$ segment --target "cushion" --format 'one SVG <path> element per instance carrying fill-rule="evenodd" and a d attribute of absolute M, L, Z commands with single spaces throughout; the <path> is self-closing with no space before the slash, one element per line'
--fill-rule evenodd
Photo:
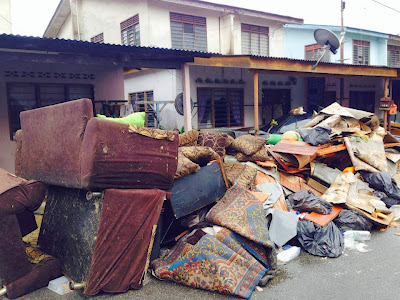
<path fill-rule="evenodd" d="M 178 163 L 176 172 L 173 179 L 177 179 L 185 176 L 186 175 L 197 172 L 200 168 L 200 166 L 189 159 L 180 151 L 178 153 Z"/>
<path fill-rule="evenodd" d="M 253 182 L 257 174 L 257 170 L 254 168 L 243 164 L 225 163 L 224 162 L 224 167 L 227 178 L 231 185 L 238 184 L 243 187 L 245 188 L 249 188 Z"/>
<path fill-rule="evenodd" d="M 82 186 L 92 188 L 158 188 L 162 190 L 168 190 L 172 188 L 177 165 L 178 143 L 178 133 L 171 131 L 155 130 L 148 128 L 140 127 L 136 127 L 140 132 L 134 129 L 135 125 L 129 125 L 97 118 L 92 118 L 88 123 L 84 137 L 83 151 L 81 155 L 82 163 L 81 172 Z"/>
<path fill-rule="evenodd" d="M 179 147 L 188 146 L 196 146 L 199 134 L 198 130 L 197 129 L 193 129 L 189 131 L 181 134 L 179 134 Z"/>
<path fill-rule="evenodd" d="M 222 157 L 226 156 L 225 155 L 225 149 L 228 137 L 227 133 L 223 133 L 217 132 L 218 133 L 208 132 L 201 132 L 199 133 L 198 144 L 200 146 L 206 146 L 211 148 L 218 154 Z"/>
<path fill-rule="evenodd" d="M 234 149 L 247 155 L 252 155 L 261 149 L 266 142 L 266 140 L 262 138 L 250 135 L 244 135 L 237 138 L 233 141 L 232 146 Z"/>
<path fill-rule="evenodd" d="M 99 114 L 96 115 L 96 117 L 104 119 L 110 120 L 121 123 L 139 126 L 144 127 L 146 114 L 145 112 L 136 112 L 122 118 L 117 118 L 107 117 L 103 115 Z"/>
<path fill-rule="evenodd" d="M 227 141 L 225 146 L 226 148 L 230 147 L 235 139 L 235 138 L 229 135 L 227 135 Z"/>
<path fill-rule="evenodd" d="M 265 161 L 272 160 L 270 156 L 269 158 L 268 151 L 264 148 L 266 147 L 262 147 L 261 149 L 252 155 L 245 155 L 245 154 L 240 152 L 236 154 L 236 159 L 241 162 L 252 161 L 252 162 L 261 161 Z"/>
<path fill-rule="evenodd" d="M 200 166 L 204 166 L 209 162 L 218 158 L 219 158 L 219 155 L 213 150 L 209 147 L 201 146 L 194 146 L 190 147 L 180 147 L 179 150 L 185 157 L 189 159 L 193 162 L 200 165 Z"/>

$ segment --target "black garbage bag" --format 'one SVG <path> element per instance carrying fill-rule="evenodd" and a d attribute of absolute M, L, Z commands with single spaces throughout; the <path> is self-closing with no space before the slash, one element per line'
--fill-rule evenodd
<path fill-rule="evenodd" d="M 400 200 L 400 189 L 395 181 L 390 175 L 388 172 L 374 172 L 376 173 L 368 172 L 360 172 L 363 177 L 369 184 L 373 189 L 384 192 L 388 197 L 398 200 Z"/>
<path fill-rule="evenodd" d="M 325 143 L 330 141 L 330 138 L 331 128 L 323 126 L 318 126 L 313 128 L 299 129 L 297 130 L 301 136 L 304 141 L 314 146 Z"/>
<path fill-rule="evenodd" d="M 384 192 L 376 191 L 375 191 L 373 195 L 376 197 L 380 198 L 386 205 L 389 209 L 390 208 L 394 205 L 400 205 L 400 200 L 397 200 L 393 198 L 387 196 Z"/>
<path fill-rule="evenodd" d="M 305 190 L 301 190 L 286 197 L 291 204 L 294 209 L 304 212 L 316 212 L 322 214 L 329 214 L 332 210 L 332 204 L 321 198 L 321 197 L 317 196 L 310 191 Z"/>
<path fill-rule="evenodd" d="M 328 223 L 324 228 L 316 224 L 311 221 L 303 220 L 298 222 L 297 231 L 297 237 L 302 246 L 304 250 L 313 255 L 327 257 L 335 258 L 341 255 L 343 250 L 344 241 L 340 231 L 337 227 L 333 222 Z"/>
<path fill-rule="evenodd" d="M 339 230 L 343 232 L 349 230 L 353 230 L 370 231 L 373 225 L 372 223 L 365 218 L 357 211 L 350 210 L 346 209 L 343 209 L 339 214 L 333 221 L 335 224 L 339 229 Z"/>

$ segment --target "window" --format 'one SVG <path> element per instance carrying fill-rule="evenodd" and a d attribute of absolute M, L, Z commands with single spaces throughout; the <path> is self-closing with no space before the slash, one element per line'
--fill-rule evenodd
<path fill-rule="evenodd" d="M 359 65 L 369 65 L 370 63 L 370 58 L 369 60 L 370 54 L 370 42 L 366 41 L 357 40 L 353 40 L 353 63 Z"/>
<path fill-rule="evenodd" d="M 20 120 L 19 116 L 20 112 L 36 108 L 55 104 L 71 100 L 82 98 L 88 98 L 93 99 L 93 85 L 54 84 L 44 84 L 22 83 L 7 83 L 7 91 L 9 107 L 9 113 L 10 135 L 11 139 L 15 140 L 15 133 L 20 127 Z"/>
<path fill-rule="evenodd" d="M 228 127 L 239 126 L 243 126 L 244 112 L 243 89 L 210 88 L 198 88 L 197 93 L 198 121 L 198 127 L 201 128 Z"/>
<path fill-rule="evenodd" d="M 207 51 L 206 21 L 207 18 L 188 15 L 186 15 L 170 12 L 171 32 L 171 42 L 172 48 L 177 49 L 194 50 L 203 51 Z"/>
<path fill-rule="evenodd" d="M 260 26 L 251 25 L 241 23 L 241 34 L 242 54 L 247 55 L 252 55 L 269 56 L 269 28 Z"/>
<path fill-rule="evenodd" d="M 387 58 L 388 60 L 387 65 L 390 67 L 400 67 L 400 46 L 398 46 L 388 45 L 388 49 Z"/>
<path fill-rule="evenodd" d="M 126 20 L 120 24 L 121 28 L 121 38 L 122 44 L 127 45 L 135 45 L 139 46 L 140 44 L 140 36 L 139 19 L 139 15 L 135 15 L 135 16 L 130 18 Z"/>
<path fill-rule="evenodd" d="M 130 93 L 129 96 L 130 101 L 134 104 L 134 108 L 136 112 L 146 112 L 146 116 L 145 125 L 147 127 L 152 127 L 152 128 L 156 127 L 155 116 L 155 112 L 152 105 L 149 103 L 136 103 L 134 102 L 141 101 L 154 101 L 153 92 L 154 91 L 146 91 L 142 92 Z"/>
<path fill-rule="evenodd" d="M 305 59 L 308 60 L 312 61 L 316 61 L 320 58 L 323 53 L 323 47 L 318 44 L 311 44 L 313 45 L 309 45 L 305 46 Z M 327 52 L 324 57 L 321 61 L 324 62 L 329 62 L 330 60 L 330 51 L 327 51 Z"/>
<path fill-rule="evenodd" d="M 101 33 L 91 38 L 91 42 L 98 43 L 104 43 L 104 37 L 103 33 Z"/>

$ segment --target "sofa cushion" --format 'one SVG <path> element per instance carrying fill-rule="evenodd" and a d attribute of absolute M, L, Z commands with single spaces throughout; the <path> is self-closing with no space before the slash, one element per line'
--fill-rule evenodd
<path fill-rule="evenodd" d="M 201 132 L 199 133 L 198 144 L 200 146 L 206 146 L 211 148 L 218 154 L 222 157 L 226 156 L 225 155 L 225 149 L 228 137 L 229 136 L 225 133 L 217 132 L 218 133 L 210 132 Z"/>
<path fill-rule="evenodd" d="M 87 125 L 84 137 L 82 156 L 82 164 L 81 175 L 83 188 L 98 188 L 102 189 L 111 187 L 116 188 L 158 188 L 164 190 L 172 189 L 174 175 L 177 168 L 178 140 L 178 133 L 160 130 L 155 130 L 148 128 L 143 128 L 146 132 L 138 133 L 130 129 L 129 125 L 98 118 L 92 118 Z M 144 135 L 146 134 L 152 135 L 153 137 Z"/>
<path fill-rule="evenodd" d="M 37 109 L 21 112 L 20 116 L 22 132 L 22 145 L 16 158 L 22 161 L 16 163 L 17 167 L 16 170 L 18 175 L 25 178 L 39 180 L 49 184 L 61 185 L 68 187 L 81 187 L 81 156 L 84 133 L 87 123 L 93 116 L 93 107 L 91 99 L 80 99 Z"/>
<path fill-rule="evenodd" d="M 186 175 L 197 172 L 200 168 L 201 167 L 197 164 L 193 162 L 182 153 L 182 151 L 178 151 L 178 163 L 176 172 L 174 176 L 174 179 L 178 179 L 185 176 Z"/>
<path fill-rule="evenodd" d="M 190 146 L 196 146 L 199 134 L 198 130 L 197 129 L 193 129 L 181 134 L 179 134 L 179 147 Z"/>
<path fill-rule="evenodd" d="M 231 145 L 236 151 L 244 153 L 246 155 L 252 155 L 261 149 L 263 145 L 265 145 L 266 141 L 265 139 L 258 137 L 250 135 L 242 135 L 234 140 Z"/>

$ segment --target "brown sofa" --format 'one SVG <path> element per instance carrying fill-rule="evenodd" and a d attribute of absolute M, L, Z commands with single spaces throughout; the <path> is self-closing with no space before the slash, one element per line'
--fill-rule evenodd
<path fill-rule="evenodd" d="M 158 188 L 164 190 L 172 189 L 174 175 L 177 167 L 178 133 L 173 133 L 173 140 L 152 138 L 129 130 L 129 125 L 93 117 L 93 105 L 91 99 L 81 99 L 55 105 L 22 112 L 20 116 L 22 129 L 16 135 L 17 145 L 15 166 L 17 175 L 25 178 L 39 180 L 49 184 L 82 189 L 129 188 Z"/>

